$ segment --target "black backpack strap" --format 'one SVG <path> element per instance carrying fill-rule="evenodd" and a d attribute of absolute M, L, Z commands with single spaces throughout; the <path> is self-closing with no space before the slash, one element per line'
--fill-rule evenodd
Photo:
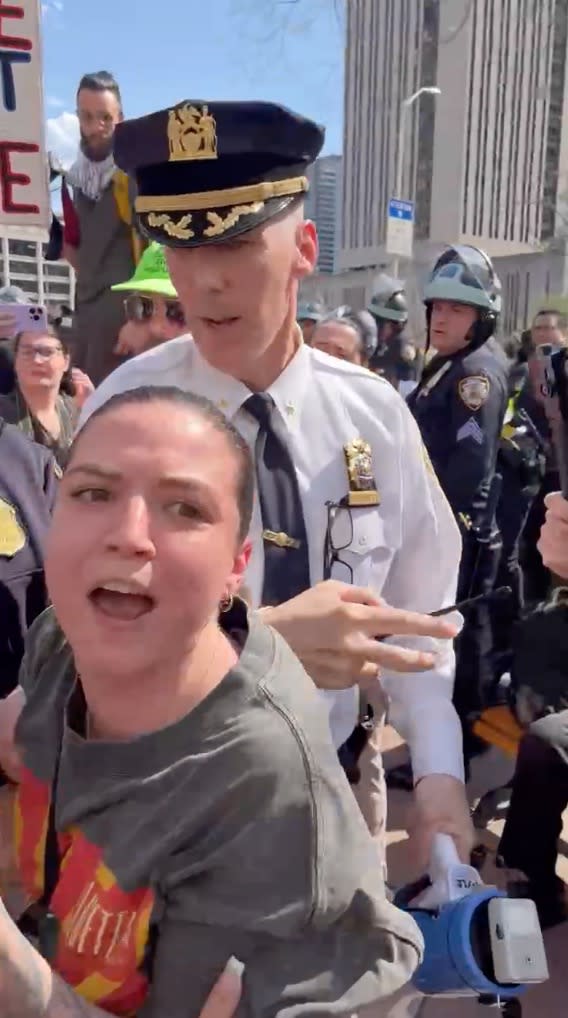
<path fill-rule="evenodd" d="M 55 815 L 62 746 L 60 744 L 57 755 L 51 789 L 51 794 L 44 854 L 44 888 L 42 896 L 38 904 L 48 910 L 59 879 L 61 861 L 59 851 L 55 821 Z"/>

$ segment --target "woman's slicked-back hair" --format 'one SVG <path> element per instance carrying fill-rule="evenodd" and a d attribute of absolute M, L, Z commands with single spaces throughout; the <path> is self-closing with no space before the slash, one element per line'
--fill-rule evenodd
<path fill-rule="evenodd" d="M 254 495 L 254 467 L 250 451 L 246 442 L 234 426 L 213 403 L 204 397 L 185 391 L 173 386 L 143 386 L 116 394 L 94 411 L 75 439 L 75 444 L 93 421 L 122 406 L 158 403 L 166 403 L 183 408 L 207 421 L 214 429 L 223 435 L 237 463 L 237 502 L 240 522 L 239 531 L 239 540 L 243 541 L 249 531 L 252 515 Z"/>

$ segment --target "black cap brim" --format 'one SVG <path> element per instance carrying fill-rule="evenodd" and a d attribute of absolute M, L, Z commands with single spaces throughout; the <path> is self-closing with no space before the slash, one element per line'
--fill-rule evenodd
<path fill-rule="evenodd" d="M 197 210 L 192 212 L 138 212 L 136 216 L 140 231 L 147 238 L 169 247 L 188 248 L 224 242 L 257 228 L 281 214 L 293 204 L 299 200 L 297 195 L 292 195 L 236 205 Z"/>

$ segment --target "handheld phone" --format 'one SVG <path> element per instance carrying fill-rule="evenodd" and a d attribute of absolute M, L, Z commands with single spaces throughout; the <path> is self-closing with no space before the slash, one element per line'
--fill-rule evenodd
<path fill-rule="evenodd" d="M 0 318 L 4 316 L 9 316 L 11 320 L 10 329 L 13 337 L 23 332 L 29 332 L 44 333 L 48 325 L 48 321 L 46 308 L 39 305 L 7 303 L 0 303 Z"/>

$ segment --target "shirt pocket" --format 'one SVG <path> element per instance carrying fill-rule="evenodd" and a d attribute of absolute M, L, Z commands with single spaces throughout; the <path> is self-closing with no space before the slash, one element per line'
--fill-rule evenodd
<path fill-rule="evenodd" d="M 355 507 L 341 514 L 333 530 L 334 559 L 331 571 L 331 578 L 352 583 L 358 586 L 372 586 L 377 592 L 381 590 L 389 570 L 394 555 L 400 543 L 399 537 L 394 526 L 390 526 L 381 511 L 381 507 Z"/>

